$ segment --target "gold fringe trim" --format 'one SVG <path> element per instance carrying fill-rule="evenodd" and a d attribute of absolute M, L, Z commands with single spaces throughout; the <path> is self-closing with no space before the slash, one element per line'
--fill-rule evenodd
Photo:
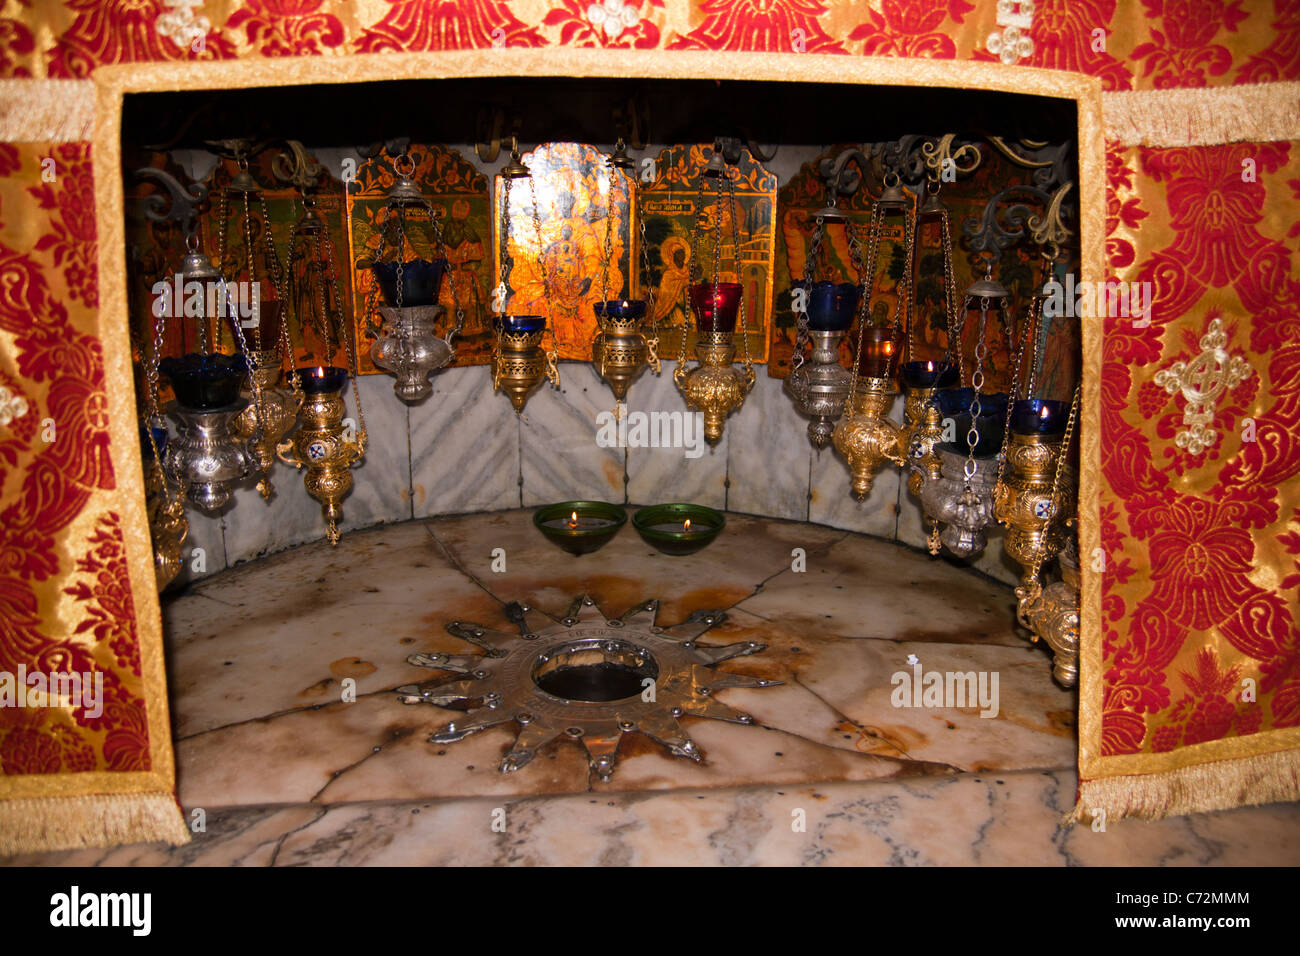
<path fill-rule="evenodd" d="M 76 142 L 90 139 L 93 131 L 95 100 L 94 82 L 89 80 L 4 79 L 0 83 L 0 141 L 10 143 Z"/>
<path fill-rule="evenodd" d="M 1300 82 L 1280 82 L 1209 88 L 1107 92 L 1102 93 L 1103 122 L 1108 140 L 1116 140 L 1124 146 L 1174 147 L 1216 145 L 1234 142 L 1270 142 L 1300 139 Z"/>
<path fill-rule="evenodd" d="M 1104 812 L 1107 823 L 1131 816 L 1147 820 L 1277 802 L 1300 801 L 1300 750 L 1285 750 L 1189 766 L 1166 772 L 1138 775 L 1107 777 L 1081 781 L 1079 804 L 1062 820 L 1062 825 L 1092 822 L 1098 809 Z"/>
<path fill-rule="evenodd" d="M 39 852 L 162 841 L 174 845 L 188 844 L 190 837 L 181 809 L 170 792 L 36 798 L 0 801 L 0 857 Z"/>

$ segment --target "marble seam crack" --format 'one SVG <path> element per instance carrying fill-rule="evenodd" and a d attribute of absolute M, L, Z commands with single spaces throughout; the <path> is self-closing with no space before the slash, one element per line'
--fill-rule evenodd
<path fill-rule="evenodd" d="M 270 721 L 282 717 L 319 709 L 336 704 L 345 703 L 341 700 L 326 704 L 311 704 L 300 707 L 291 708 L 265 715 L 248 718 L 182 736 L 173 737 L 176 743 L 193 740 L 206 735 L 254 723 Z M 395 693 L 397 688 L 411 682 L 409 680 L 390 688 L 384 688 L 356 695 L 356 700 L 379 695 L 391 695 Z"/>
<path fill-rule="evenodd" d="M 330 807 L 317 805 L 317 814 L 310 820 L 285 832 L 276 842 L 275 848 L 268 863 L 268 867 L 276 867 L 279 854 L 286 840 L 293 835 L 317 823 L 329 813 Z"/>

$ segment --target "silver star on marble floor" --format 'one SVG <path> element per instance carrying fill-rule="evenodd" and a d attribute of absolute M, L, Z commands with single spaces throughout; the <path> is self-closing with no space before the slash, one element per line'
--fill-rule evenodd
<path fill-rule="evenodd" d="M 657 599 L 638 604 L 619 618 L 607 618 L 590 597 L 575 598 L 564 617 L 556 620 L 527 605 L 508 603 L 504 613 L 518 633 L 458 620 L 446 625 L 447 632 L 481 649 L 482 653 L 411 655 L 410 664 L 464 675 L 449 682 L 442 678 L 395 689 L 406 704 L 425 703 L 468 711 L 429 738 L 434 744 L 451 744 L 489 727 L 516 721 L 519 734 L 499 765 L 502 772 L 514 772 L 529 763 L 540 750 L 563 736 L 584 744 L 592 770 L 606 782 L 614 771 L 622 737 L 639 732 L 663 745 L 671 754 L 698 762 L 704 757 L 678 721 L 686 715 L 752 725 L 754 718 L 719 701 L 712 695 L 728 687 L 763 688 L 782 682 L 718 671 L 716 665 L 731 658 L 759 653 L 767 646 L 754 640 L 723 645 L 700 645 L 697 639 L 726 618 L 722 611 L 696 610 L 684 623 L 668 628 L 656 626 Z"/>

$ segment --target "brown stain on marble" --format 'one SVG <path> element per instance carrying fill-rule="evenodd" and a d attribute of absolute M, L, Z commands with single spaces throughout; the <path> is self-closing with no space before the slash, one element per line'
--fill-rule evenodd
<path fill-rule="evenodd" d="M 334 683 L 333 678 L 325 678 L 299 692 L 298 696 L 303 697 L 321 697 L 328 693 L 330 688 Z"/>
<path fill-rule="evenodd" d="M 602 463 L 602 470 L 606 481 L 611 491 L 620 490 L 623 484 L 623 464 L 607 458 Z"/>
<path fill-rule="evenodd" d="M 753 593 L 751 588 L 733 585 L 701 588 L 674 595 L 647 595 L 647 597 L 658 597 L 660 601 L 657 623 L 661 626 L 671 626 L 682 623 L 696 610 L 726 609 L 735 605 Z M 718 629 L 713 627 L 709 634 Z"/>
<path fill-rule="evenodd" d="M 338 677 L 345 678 L 349 677 L 356 678 L 367 676 L 378 670 L 377 666 L 370 662 L 357 657 L 344 657 L 333 662 L 329 665 L 331 673 Z"/>
<path fill-rule="evenodd" d="M 904 725 L 870 724 L 863 725 L 861 735 L 855 743 L 855 748 L 862 752 L 889 756 L 904 757 L 930 744 L 930 739 L 915 728 Z"/>
<path fill-rule="evenodd" d="M 1048 711 L 1046 714 L 1051 728 L 1051 732 L 1067 736 L 1075 736 L 1077 732 L 1077 716 L 1074 710 L 1060 710 L 1056 711 Z"/>

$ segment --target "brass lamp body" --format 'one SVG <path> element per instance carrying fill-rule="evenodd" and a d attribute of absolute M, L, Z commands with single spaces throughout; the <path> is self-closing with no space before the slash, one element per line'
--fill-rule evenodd
<path fill-rule="evenodd" d="M 599 327 L 592 341 L 592 359 L 599 376 L 609 384 L 617 400 L 623 402 L 630 384 L 647 364 L 649 349 L 647 341 L 640 329 L 641 319 L 612 316 L 602 316 L 597 312 Z"/>
<path fill-rule="evenodd" d="M 920 497 L 924 483 L 941 477 L 941 463 L 934 449 L 935 445 L 942 441 L 943 433 L 942 415 L 935 401 L 937 388 L 912 388 L 907 391 L 905 400 L 904 441 L 911 461 L 908 482 L 909 491 L 916 497 Z"/>
<path fill-rule="evenodd" d="M 234 423 L 247 407 L 247 400 L 241 398 L 231 406 L 210 410 L 192 409 L 176 404 L 171 411 L 178 424 L 178 435 L 168 442 L 163 455 L 163 466 L 168 476 L 182 488 L 186 497 L 199 508 L 209 513 L 216 513 L 229 501 L 234 483 L 248 475 L 252 463 L 244 441 L 235 434 Z"/>
<path fill-rule="evenodd" d="M 340 389 L 305 394 L 302 410 L 303 426 L 288 440 L 281 442 L 276 449 L 277 456 L 284 462 L 300 469 L 305 468 L 304 485 L 308 493 L 321 503 L 321 509 L 327 523 L 327 536 L 333 545 L 337 544 L 339 536 L 337 525 L 342 519 L 341 503 L 354 486 L 350 468 L 363 457 L 365 448 L 364 431 L 353 440 L 346 439 L 342 422 L 346 410 Z"/>
<path fill-rule="evenodd" d="M 752 367 L 738 368 L 733 365 L 735 353 L 734 334 L 729 332 L 699 332 L 695 349 L 698 365 L 689 369 L 681 362 L 673 371 L 674 380 L 689 406 L 702 412 L 704 416 L 705 438 L 710 445 L 716 445 L 722 437 L 726 416 L 741 407 L 746 396 L 755 384 L 755 373 Z"/>
<path fill-rule="evenodd" d="M 521 413 L 531 392 L 547 379 L 558 386 L 558 372 L 541 346 L 544 329 L 533 332 L 513 333 L 498 329 L 496 346 L 492 356 L 493 389 L 505 391 L 517 413 Z"/>
<path fill-rule="evenodd" d="M 430 395 L 433 389 L 429 376 L 449 363 L 454 354 L 448 342 L 436 334 L 435 325 L 445 309 L 439 305 L 396 308 L 381 306 L 377 308 L 385 323 L 385 333 L 371 345 L 371 357 L 375 365 L 395 375 L 394 391 L 400 400 L 408 404 L 419 402 Z"/>
<path fill-rule="evenodd" d="M 845 330 L 808 330 L 811 347 L 810 359 L 798 368 L 792 371 L 785 381 L 785 387 L 799 413 L 812 419 L 808 427 L 809 439 L 816 448 L 823 448 L 831 441 L 835 423 L 841 416 L 852 385 L 852 374 L 838 362 L 838 349 L 845 335 Z"/>
<path fill-rule="evenodd" d="M 1022 566 L 1022 584 L 1029 585 L 1042 563 L 1052 560 L 1061 550 L 1066 540 L 1065 525 L 1071 514 L 1054 514 L 1052 496 L 1054 478 L 1060 457 L 1065 452 L 1060 439 L 1052 440 L 1040 435 L 1013 434 L 1008 445 L 1006 475 L 994 488 L 994 517 L 1007 529 L 1004 541 L 1004 552 Z"/>
<path fill-rule="evenodd" d="M 1077 684 L 1079 673 L 1079 632 L 1080 582 L 1078 568 L 1061 556 L 1060 565 L 1063 580 L 1054 582 L 1041 589 L 1017 587 L 1018 617 L 1021 623 L 1033 633 L 1035 641 L 1042 638 L 1053 652 L 1054 662 L 1053 675 L 1062 686 L 1072 687 Z"/>
<path fill-rule="evenodd" d="M 893 383 L 889 378 L 865 377 L 859 379 L 856 393 L 850 397 L 850 413 L 838 422 L 833 432 L 833 445 L 846 459 L 851 472 L 853 494 L 860 500 L 865 499 L 872 487 L 875 474 L 886 460 L 902 466 L 906 465 L 902 444 L 903 431 L 886 417 L 895 395 Z"/>
<path fill-rule="evenodd" d="M 152 542 L 157 586 L 160 592 L 176 577 L 182 566 L 182 545 L 188 535 L 188 522 L 185 517 L 183 499 L 167 495 L 163 470 L 156 460 L 149 458 L 145 472 L 146 507 Z"/>
<path fill-rule="evenodd" d="M 997 458 L 974 459 L 975 469 L 968 486 L 963 472 L 968 456 L 935 446 L 941 465 L 941 476 L 936 480 L 925 482 L 922 491 L 922 504 L 927 517 L 941 525 L 937 540 L 931 542 L 931 553 L 938 554 L 940 544 L 958 558 L 967 558 L 982 551 L 987 543 L 984 529 L 992 522 L 992 491 L 996 480 Z"/>
<path fill-rule="evenodd" d="M 257 431 L 256 393 L 249 385 L 243 393 L 250 403 L 234 421 L 233 430 L 238 437 L 247 442 L 251 467 L 263 476 L 257 485 L 264 498 L 269 498 L 273 490 L 270 475 L 277 445 L 296 423 L 303 399 L 291 390 L 279 387 L 281 372 L 279 356 L 275 349 L 252 352 L 255 368 L 250 377 L 256 382 L 261 398 L 261 437 L 253 441 Z"/>

